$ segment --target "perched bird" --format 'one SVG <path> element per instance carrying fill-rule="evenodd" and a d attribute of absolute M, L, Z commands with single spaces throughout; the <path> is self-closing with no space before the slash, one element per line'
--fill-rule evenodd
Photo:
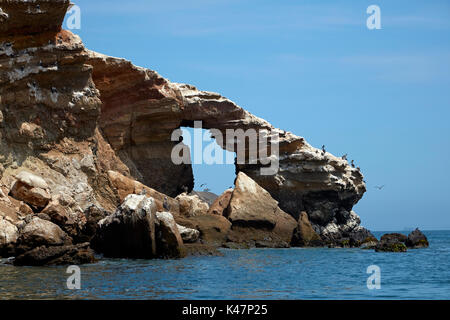
<path fill-rule="evenodd" d="M 325 145 L 322 145 L 322 151 L 325 155 L 326 152 Z"/>
<path fill-rule="evenodd" d="M 382 186 L 375 186 L 373 187 L 379 190 L 382 190 L 383 189 L 385 185 L 380 185 Z"/>
<path fill-rule="evenodd" d="M 168 198 L 166 197 L 164 197 L 163 206 L 164 209 L 168 211 L 170 211 L 170 207 L 168 203 Z"/>
<path fill-rule="evenodd" d="M 343 160 L 347 160 L 347 158 L 348 154 L 344 154 L 342 157 Z"/>
<path fill-rule="evenodd" d="M 200 186 L 201 189 L 202 187 L 208 185 L 205 183 L 201 185 Z"/>
<path fill-rule="evenodd" d="M 352 168 L 355 168 L 354 160 L 351 160 L 351 164 Z"/>
<path fill-rule="evenodd" d="M 182 189 L 184 193 L 188 193 L 188 187 L 184 185 L 183 184 Z"/>
<path fill-rule="evenodd" d="M 144 197 L 147 193 L 147 190 L 144 188 L 143 188 L 140 193 L 140 195 L 144 195 Z"/>

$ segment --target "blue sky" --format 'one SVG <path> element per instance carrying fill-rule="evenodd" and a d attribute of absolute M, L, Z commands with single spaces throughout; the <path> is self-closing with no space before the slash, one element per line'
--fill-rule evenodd
<path fill-rule="evenodd" d="M 78 0 L 82 15 L 81 30 L 72 30 L 80 35 L 88 48 L 109 55 L 123 57 L 139 65 L 155 70 L 172 81 L 192 84 L 204 90 L 219 92 L 256 115 L 270 121 L 273 125 L 304 137 L 314 146 L 326 145 L 328 151 L 336 155 L 349 154 L 365 175 L 368 191 L 355 208 L 365 226 L 373 230 L 393 230 L 417 226 L 424 229 L 450 229 L 449 181 L 450 131 L 450 1 L 284 1 L 246 0 L 151 1 L 147 0 L 110 1 L 100 0 L 94 1 Z M 220 193 L 234 182 L 234 166 L 195 166 L 196 186 L 206 182 L 214 192 Z M 367 6 L 377 4 L 381 10 L 381 30 L 367 30 Z M 379 192 L 374 186 L 383 184 L 387 186 Z"/>

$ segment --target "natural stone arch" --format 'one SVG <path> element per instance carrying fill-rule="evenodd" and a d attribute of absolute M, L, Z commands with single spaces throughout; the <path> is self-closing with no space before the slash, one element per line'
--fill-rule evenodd
<path fill-rule="evenodd" d="M 279 135 L 279 170 L 275 175 L 265 176 L 260 174 L 261 165 L 236 164 L 236 172 L 243 171 L 271 194 L 279 202 L 282 209 L 297 218 L 302 210 L 306 210 L 316 224 L 322 227 L 331 222 L 338 222 L 335 217 L 341 213 L 345 216 L 362 196 L 365 191 L 363 177 L 359 170 L 350 166 L 347 161 L 312 147 L 303 138 L 282 130 L 275 128 L 266 121 L 253 115 L 230 100 L 216 93 L 201 91 L 190 85 L 173 83 L 163 78 L 156 72 L 132 65 L 128 60 L 109 57 L 89 51 L 89 62 L 93 67 L 93 80 L 100 91 L 103 105 L 99 123 L 105 136 L 122 160 L 130 169 L 133 176 L 153 188 L 173 196 L 181 192 L 183 186 L 193 187 L 192 169 L 190 165 L 175 165 L 171 162 L 170 155 L 175 142 L 170 141 L 171 132 L 182 126 L 191 126 L 195 120 L 203 121 L 203 127 L 207 129 L 215 128 L 225 133 L 227 129 L 250 129 L 276 131 Z"/>

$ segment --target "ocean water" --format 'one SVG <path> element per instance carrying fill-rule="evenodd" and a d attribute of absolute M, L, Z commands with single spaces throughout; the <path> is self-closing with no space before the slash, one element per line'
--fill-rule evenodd
<path fill-rule="evenodd" d="M 410 250 L 406 253 L 377 253 L 372 250 L 312 248 L 230 250 L 223 249 L 224 257 L 190 257 L 180 260 L 140 260 L 108 259 L 94 264 L 81 266 L 81 290 L 69 290 L 66 286 L 67 276 L 66 267 L 15 267 L 7 265 L 0 265 L 0 299 L 450 299 L 450 231 L 424 231 L 430 242 L 430 248 Z M 381 288 L 371 290 L 367 289 L 367 268 L 371 265 L 380 266 Z M 383 233 L 378 232 L 374 234 L 378 237 Z"/>

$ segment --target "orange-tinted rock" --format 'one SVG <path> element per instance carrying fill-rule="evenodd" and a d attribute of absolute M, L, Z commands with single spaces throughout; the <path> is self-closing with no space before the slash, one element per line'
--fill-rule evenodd
<path fill-rule="evenodd" d="M 210 207 L 208 213 L 210 214 L 223 215 L 224 211 L 229 205 L 233 191 L 233 189 L 227 189 L 223 194 L 218 197 Z"/>
<path fill-rule="evenodd" d="M 264 246 L 288 246 L 292 239 L 293 231 L 297 225 L 296 221 L 293 218 L 278 207 L 278 202 L 272 198 L 268 192 L 262 188 L 253 180 L 240 171 L 235 183 L 235 187 L 228 207 L 226 213 L 227 218 L 232 222 L 232 234 L 228 237 L 231 242 L 238 242 L 255 243 L 255 245 Z"/>
<path fill-rule="evenodd" d="M 79 37 L 60 28 L 69 0 L 39 0 L 28 2 L 14 1 L 1 1 L 2 12 L 0 29 L 0 185 L 9 185 L 10 178 L 24 169 L 47 178 L 51 195 L 69 194 L 83 210 L 94 203 L 112 212 L 123 198 L 111 183 L 108 172 L 114 171 L 167 195 L 171 213 L 175 211 L 170 203 L 172 198 L 186 190 L 191 191 L 194 184 L 191 164 L 176 165 L 171 161 L 171 151 L 178 141 L 171 141 L 172 132 L 182 126 L 193 126 L 194 120 L 202 120 L 204 129 L 216 129 L 223 133 L 228 129 L 242 129 L 271 130 L 279 134 L 279 171 L 272 175 L 261 175 L 261 161 L 254 165 L 238 164 L 236 171 L 243 172 L 269 193 L 279 204 L 280 209 L 297 219 L 300 211 L 308 212 L 314 229 L 321 233 L 331 229 L 349 233 L 360 230 L 354 223 L 349 224 L 343 213 L 349 213 L 365 192 L 365 185 L 362 174 L 344 160 L 310 146 L 303 138 L 273 127 L 270 123 L 251 114 L 232 101 L 217 93 L 202 91 L 190 85 L 170 82 L 154 71 L 138 67 L 123 59 L 113 58 L 86 50 Z M 225 144 L 226 139 L 220 145 L 235 151 Z M 164 196 L 161 201 L 164 209 Z"/>
<path fill-rule="evenodd" d="M 207 243 L 213 245 L 219 246 L 225 243 L 229 232 L 231 227 L 231 224 L 225 217 L 216 215 L 205 214 L 187 218 L 183 216 L 174 216 L 176 223 L 182 226 L 198 230 L 200 233 L 200 239 L 203 243 Z"/>
<path fill-rule="evenodd" d="M 137 181 L 126 177 L 117 172 L 113 171 L 108 171 L 108 176 L 111 183 L 116 194 L 119 203 L 123 202 L 124 199 L 130 194 L 144 194 L 149 197 L 151 197 L 155 200 L 156 210 L 159 211 L 163 211 L 168 210 L 173 213 L 178 214 L 180 210 L 178 201 L 163 194 L 153 189 L 148 187 Z M 168 205 L 168 209 L 164 208 L 164 202 Z"/>
<path fill-rule="evenodd" d="M 209 205 L 205 202 L 200 199 L 197 195 L 189 195 L 183 192 L 174 199 L 178 201 L 180 209 L 180 214 L 188 217 L 200 215 L 207 214 L 209 209 Z"/>

